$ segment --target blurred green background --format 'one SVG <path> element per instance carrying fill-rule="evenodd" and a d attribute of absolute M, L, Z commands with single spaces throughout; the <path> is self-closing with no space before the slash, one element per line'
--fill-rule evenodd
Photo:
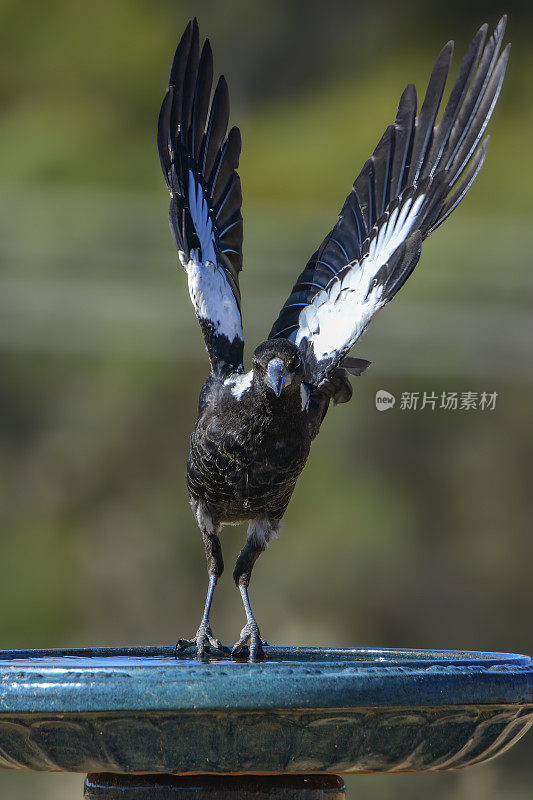
<path fill-rule="evenodd" d="M 214 47 L 216 68 L 229 78 L 233 121 L 241 126 L 246 266 L 241 278 L 248 352 L 265 337 L 299 270 L 331 225 L 358 171 L 395 113 L 400 92 L 413 80 L 422 94 L 434 59 L 447 38 L 456 38 L 459 58 L 478 25 L 510 11 L 508 37 L 514 42 L 508 79 L 491 126 L 492 140 L 484 169 L 458 213 L 426 243 L 421 264 L 396 301 L 373 324 L 357 352 L 374 363 L 356 384 L 354 401 L 330 413 L 286 516 L 283 533 L 255 569 L 252 591 L 262 631 L 271 642 L 483 649 L 533 652 L 531 499 L 533 346 L 531 314 L 532 122 L 531 6 L 524 3 L 355 3 L 349 0 L 293 2 L 123 0 L 74 3 L 68 0 L 4 0 L 0 5 L 0 392 L 2 525 L 0 647 L 13 648 L 171 643 L 196 629 L 206 588 L 203 546 L 188 505 L 184 479 L 188 442 L 207 362 L 167 224 L 168 201 L 155 148 L 155 124 L 174 48 L 188 18 L 195 13 Z M 532 797 L 531 736 L 498 761 L 458 774 L 353 777 L 352 797 L 525 800 Z M 498 391 L 495 411 L 375 411 L 374 395 L 381 388 L 399 395 L 405 391 Z M 243 528 L 225 529 L 223 545 L 228 570 L 219 586 L 212 621 L 218 637 L 234 642 L 243 622 L 242 607 L 230 570 L 243 541 Z M 2 772 L 0 798 L 62 800 L 81 796 L 82 776 Z"/>

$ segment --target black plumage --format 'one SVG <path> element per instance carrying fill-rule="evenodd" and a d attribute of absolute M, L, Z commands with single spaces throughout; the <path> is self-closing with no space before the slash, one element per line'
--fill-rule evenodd
<path fill-rule="evenodd" d="M 360 375 L 370 362 L 347 355 L 376 312 L 396 294 L 417 265 L 424 239 L 448 217 L 463 198 L 482 165 L 489 138 L 482 139 L 503 82 L 510 47 L 500 53 L 505 25 L 504 17 L 483 49 L 487 26 L 479 29 L 466 53 L 442 115 L 437 120 L 453 52 L 451 41 L 440 52 L 418 114 L 415 87 L 409 84 L 401 97 L 395 122 L 388 127 L 354 183 L 336 223 L 301 273 L 267 340 L 254 351 L 251 371 L 244 373 L 242 327 L 238 275 L 242 267 L 242 196 L 237 171 L 241 144 L 238 128 L 229 130 L 229 96 L 225 79 L 221 76 L 212 95 L 213 57 L 207 39 L 201 50 L 196 19 L 188 25 L 177 48 L 159 118 L 158 144 L 162 167 L 171 196 L 170 225 L 188 281 L 190 295 L 204 335 L 211 368 L 200 395 L 198 419 L 192 435 L 187 475 L 191 504 L 204 539 L 210 582 L 203 617 L 195 638 L 178 642 L 179 647 L 195 646 L 199 653 L 222 647 L 210 630 L 209 616 L 214 589 L 224 567 L 219 536 L 221 526 L 248 522 L 248 536 L 233 573 L 242 595 L 247 621 L 232 652 L 240 653 L 249 640 L 251 658 L 260 654 L 263 642 L 250 605 L 247 588 L 254 562 L 274 537 L 330 403 L 346 403 L 353 395 L 346 373 Z"/>
<path fill-rule="evenodd" d="M 284 514 L 297 478 L 308 456 L 311 440 L 311 433 L 307 416 L 301 413 L 303 368 L 298 349 L 285 339 L 281 344 L 268 342 L 254 355 L 254 372 L 259 375 L 265 373 L 271 358 L 282 358 L 294 376 L 292 385 L 276 397 L 262 380 L 252 380 L 250 389 L 237 398 L 234 393 L 236 383 L 210 379 L 202 397 L 198 423 L 193 431 L 187 479 L 191 496 L 202 500 L 210 509 L 214 522 L 237 523 L 247 519 L 263 516 L 279 520 Z"/>

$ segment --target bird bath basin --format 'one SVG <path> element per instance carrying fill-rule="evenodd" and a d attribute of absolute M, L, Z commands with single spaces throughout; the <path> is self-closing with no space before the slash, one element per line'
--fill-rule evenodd
<path fill-rule="evenodd" d="M 341 798 L 342 782 L 335 774 L 368 771 L 447 770 L 481 763 L 508 749 L 533 724 L 533 662 L 529 657 L 511 654 L 444 651 L 267 647 L 265 660 L 255 664 L 223 657 L 200 662 L 186 654 L 175 657 L 173 648 L 167 647 L 0 651 L 0 767 L 89 773 L 85 789 L 87 798 L 159 798 L 202 797 L 256 797 Z"/>

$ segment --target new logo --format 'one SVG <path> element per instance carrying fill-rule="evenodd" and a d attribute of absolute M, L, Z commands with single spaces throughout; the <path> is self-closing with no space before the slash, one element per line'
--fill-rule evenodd
<path fill-rule="evenodd" d="M 384 390 L 381 389 L 376 392 L 375 399 L 375 406 L 378 411 L 385 411 L 391 409 L 395 405 L 396 399 L 394 395 Z"/>

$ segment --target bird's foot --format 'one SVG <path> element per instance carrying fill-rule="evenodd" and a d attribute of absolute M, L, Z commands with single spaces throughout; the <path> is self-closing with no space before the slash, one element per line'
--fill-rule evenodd
<path fill-rule="evenodd" d="M 331 383 L 332 392 L 333 394 L 332 398 L 335 405 L 349 402 L 352 397 L 353 392 L 351 384 L 346 370 L 338 367 L 331 375 L 329 379 Z"/>
<path fill-rule="evenodd" d="M 201 624 L 194 638 L 190 639 L 179 639 L 176 645 L 176 652 L 179 653 L 191 647 L 195 647 L 198 655 L 201 659 L 206 653 L 210 653 L 214 650 L 224 653 L 229 653 L 229 649 L 221 644 L 220 640 L 214 637 L 210 626 Z"/>
<path fill-rule="evenodd" d="M 261 637 L 259 629 L 255 622 L 251 622 L 246 624 L 241 631 L 239 640 L 234 645 L 231 652 L 231 656 L 245 655 L 249 655 L 250 660 L 253 661 L 264 657 L 263 647 L 268 645 L 266 641 Z M 245 648 L 249 640 L 249 648 Z"/>

